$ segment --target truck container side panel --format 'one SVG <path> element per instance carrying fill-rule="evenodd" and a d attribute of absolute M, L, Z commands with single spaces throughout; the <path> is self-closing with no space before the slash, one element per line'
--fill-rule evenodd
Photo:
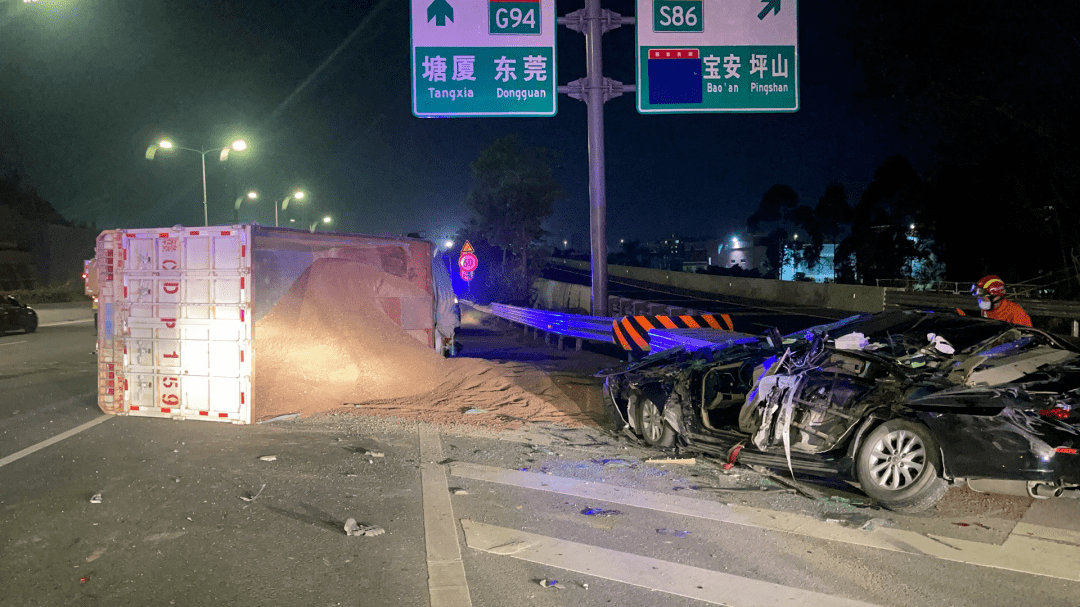
<path fill-rule="evenodd" d="M 95 249 L 95 267 L 99 301 L 97 346 L 98 350 L 98 406 L 106 413 L 118 413 L 118 403 L 122 399 L 123 385 L 117 379 L 123 375 L 122 370 L 117 368 L 117 361 L 121 358 L 117 352 L 118 345 L 115 339 L 116 284 L 115 279 L 118 263 L 122 258 L 118 234 L 114 231 L 106 231 L 98 236 Z"/>

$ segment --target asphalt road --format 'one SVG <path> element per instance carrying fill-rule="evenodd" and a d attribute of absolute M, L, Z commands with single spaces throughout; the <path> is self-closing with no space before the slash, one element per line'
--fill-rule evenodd
<path fill-rule="evenodd" d="M 385 606 L 518 605 L 654 606 L 859 605 L 934 606 L 1077 605 L 1080 588 L 1080 503 L 979 495 L 955 488 L 935 510 L 919 517 L 854 506 L 857 493 L 842 486 L 820 487 L 825 497 L 813 500 L 788 493 L 766 478 L 741 468 L 727 474 L 711 462 L 668 464 L 646 461 L 663 456 L 600 427 L 569 430 L 542 423 L 500 433 L 459 425 L 435 426 L 391 419 L 345 415 L 250 426 L 101 415 L 95 406 L 91 324 L 44 324 L 37 334 L 0 336 L 0 605 L 330 605 Z M 607 362 L 602 353 L 561 351 L 526 338 L 518 331 L 466 330 L 462 336 L 467 355 L 534 363 L 545 372 L 587 386 L 588 371 Z M 342 528 L 348 518 L 385 530 L 374 537 L 348 537 Z M 47 445 L 43 442 L 80 427 L 77 433 Z M 589 516 L 589 509 L 616 511 Z"/>

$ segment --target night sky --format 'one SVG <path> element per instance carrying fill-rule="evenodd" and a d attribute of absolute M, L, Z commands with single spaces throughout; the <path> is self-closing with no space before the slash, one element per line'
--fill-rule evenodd
<path fill-rule="evenodd" d="M 187 152 L 144 159 L 146 147 L 164 135 L 189 148 L 221 148 L 237 137 L 246 137 L 252 149 L 221 164 L 213 153 L 207 156 L 210 223 L 233 222 L 233 200 L 251 188 L 260 192 L 260 202 L 241 209 L 240 220 L 273 225 L 270 197 L 282 198 L 297 187 L 307 190 L 310 215 L 332 214 L 337 231 L 398 235 L 417 230 L 434 239 L 455 233 L 467 216 L 463 201 L 470 187 L 469 163 L 496 137 L 518 132 L 526 143 L 558 151 L 556 175 L 567 193 L 546 225 L 554 239 L 587 250 L 588 201 L 585 103 L 561 95 L 555 118 L 418 119 L 411 114 L 409 4 L 403 0 L 152 2 L 129 0 L 3 0 L 0 21 L 0 174 L 17 171 L 67 218 L 104 228 L 202 225 L 202 200 L 199 156 Z M 631 93 L 606 104 L 608 238 L 617 246 L 619 238 L 649 240 L 671 234 L 724 238 L 741 231 L 767 189 L 778 182 L 793 186 L 803 202 L 815 203 L 830 183 L 844 183 L 853 203 L 886 156 L 904 153 L 920 171 L 932 160 L 934 139 L 916 125 L 899 132 L 895 118 L 870 104 L 854 102 L 862 81 L 846 39 L 843 2 L 802 0 L 799 7 L 800 111 L 790 114 L 639 115 Z M 604 36 L 605 76 L 634 83 L 634 28 L 625 26 Z M 584 76 L 584 36 L 560 26 L 557 34 L 560 85 Z M 604 0 L 603 7 L 633 16 L 633 1 Z M 583 7 L 582 1 L 558 1 L 559 16 Z"/>

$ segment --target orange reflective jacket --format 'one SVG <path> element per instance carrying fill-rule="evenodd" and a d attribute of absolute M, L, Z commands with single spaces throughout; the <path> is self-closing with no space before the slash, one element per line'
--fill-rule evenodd
<path fill-rule="evenodd" d="M 1025 312 L 1021 306 L 1010 300 L 1003 298 L 999 306 L 992 310 L 988 311 L 982 311 L 982 316 L 984 317 L 1008 322 L 1013 324 L 1031 327 L 1032 323 L 1029 315 Z"/>

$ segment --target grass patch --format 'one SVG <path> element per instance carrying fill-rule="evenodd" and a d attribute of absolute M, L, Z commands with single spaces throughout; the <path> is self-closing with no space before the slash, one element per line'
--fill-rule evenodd
<path fill-rule="evenodd" d="M 47 303 L 90 302 L 91 298 L 85 294 L 83 282 L 80 280 L 74 284 L 70 282 L 55 286 L 11 291 L 7 293 L 13 296 L 21 303 L 29 305 Z"/>

